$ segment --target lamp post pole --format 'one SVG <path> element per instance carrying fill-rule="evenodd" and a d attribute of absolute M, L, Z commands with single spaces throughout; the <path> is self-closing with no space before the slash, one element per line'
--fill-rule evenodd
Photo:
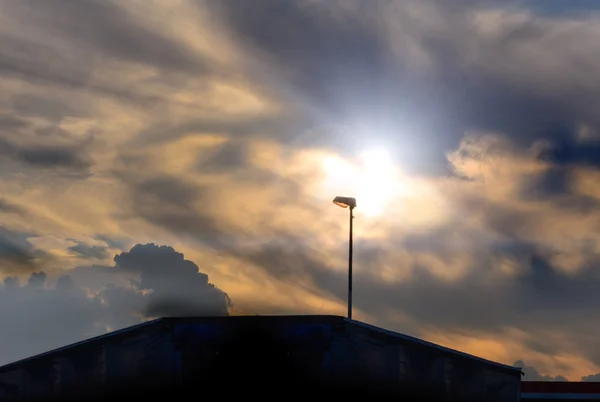
<path fill-rule="evenodd" d="M 354 220 L 353 211 L 354 207 L 350 207 L 349 210 L 350 214 L 349 223 L 349 246 L 348 269 L 348 319 L 352 319 L 352 282 L 353 274 L 352 270 L 353 256 L 353 218 Z"/>
<path fill-rule="evenodd" d="M 348 319 L 352 320 L 352 278 L 353 242 L 353 211 L 357 204 L 355 198 L 349 197 L 344 197 L 338 196 L 334 198 L 333 203 L 340 207 L 345 208 L 349 208 L 350 215 L 349 216 L 349 246 L 348 269 Z"/>

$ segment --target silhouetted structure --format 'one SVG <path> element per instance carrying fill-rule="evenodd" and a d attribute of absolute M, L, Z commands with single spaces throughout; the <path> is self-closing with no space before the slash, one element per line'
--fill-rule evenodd
<path fill-rule="evenodd" d="M 199 399 L 204 391 L 212 396 L 240 396 L 315 397 L 331 391 L 331 397 L 339 397 L 343 394 L 378 396 L 411 394 L 411 400 L 443 400 L 517 402 L 520 394 L 521 370 L 475 357 L 414 338 L 336 316 L 252 316 L 248 317 L 163 318 L 104 335 L 7 365 L 0 368 L 0 399 L 68 398 L 113 397 L 124 393 L 130 396 L 145 394 L 173 398 L 177 392 L 194 392 Z"/>
<path fill-rule="evenodd" d="M 600 401 L 600 383 L 596 382 L 561 382 L 539 381 L 522 381 L 521 401 L 544 402 L 562 400 L 567 400 L 571 402 L 588 401 Z"/>

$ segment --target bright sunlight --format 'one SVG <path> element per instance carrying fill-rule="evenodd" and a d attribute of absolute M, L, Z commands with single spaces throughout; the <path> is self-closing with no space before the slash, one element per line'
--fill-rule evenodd
<path fill-rule="evenodd" d="M 357 161 L 353 163 L 336 156 L 329 156 L 322 162 L 325 173 L 325 186 L 332 195 L 350 196 L 357 198 L 357 212 L 371 217 L 376 217 L 382 215 L 386 208 L 400 195 L 401 189 L 397 168 L 393 163 L 389 153 L 383 149 L 373 149 L 361 153 Z"/>

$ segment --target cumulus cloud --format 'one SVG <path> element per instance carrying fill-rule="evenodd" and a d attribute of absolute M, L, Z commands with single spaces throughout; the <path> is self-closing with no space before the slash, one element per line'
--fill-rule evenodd
<path fill-rule="evenodd" d="M 147 308 L 143 313 L 147 316 L 227 315 L 228 310 L 231 305 L 231 301 L 227 295 L 208 281 L 208 275 L 199 272 L 198 266 L 191 261 L 184 259 L 184 255 L 176 252 L 172 247 L 150 245 L 137 245 L 128 252 L 115 256 L 115 269 L 140 273 L 140 277 L 137 288 L 151 291 Z"/>
<path fill-rule="evenodd" d="M 112 330 L 123 328 L 153 318 L 169 316 L 227 315 L 232 304 L 227 294 L 208 281 L 208 276 L 199 271 L 198 266 L 170 247 L 151 244 L 138 244 L 129 251 L 115 256 L 115 265 L 111 267 L 92 266 L 87 270 L 76 269 L 49 282 L 45 272 L 33 272 L 22 285 L 16 277 L 5 277 L 0 292 L 0 317 L 6 324 L 0 336 L 0 342 L 3 346 L 0 361 L 6 363 L 71 343 Z M 104 281 L 93 284 L 86 278 L 91 271 L 98 271 Z M 123 271 L 134 272 L 133 280 L 127 279 L 117 284 Z"/>
<path fill-rule="evenodd" d="M 1 307 L 1 315 L 7 324 L 2 332 L 1 341 L 3 345 L 1 358 L 2 362 L 6 363 L 86 338 L 99 333 L 96 324 L 101 319 L 103 311 L 99 300 L 90 298 L 79 288 L 70 283 L 68 279 L 62 278 L 53 286 L 47 286 L 45 273 L 34 273 L 24 285 L 19 284 L 16 278 L 8 277 L 4 279 L 4 286 L 0 289 Z"/>
<path fill-rule="evenodd" d="M 592 374 L 585 376 L 584 375 L 581 379 L 582 382 L 600 382 L 600 373 L 598 374 Z"/>
<path fill-rule="evenodd" d="M 565 382 L 570 380 L 561 375 L 556 375 L 556 376 L 541 374 L 535 367 L 531 366 L 527 366 L 523 360 L 519 360 L 514 362 L 512 366 L 521 368 L 523 373 L 523 381 L 542 381 L 561 382 Z M 600 382 L 600 374 L 592 374 L 581 377 L 580 381 L 585 382 Z"/>
<path fill-rule="evenodd" d="M 525 381 L 545 381 L 564 382 L 569 380 L 563 376 L 559 375 L 555 377 L 548 375 L 544 375 L 540 374 L 536 368 L 531 366 L 527 366 L 524 361 L 520 360 L 513 363 L 513 366 L 522 368 L 523 374 L 524 374 L 523 379 Z"/>

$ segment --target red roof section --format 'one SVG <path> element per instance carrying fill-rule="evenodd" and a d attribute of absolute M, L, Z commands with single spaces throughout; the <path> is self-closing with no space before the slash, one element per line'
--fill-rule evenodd
<path fill-rule="evenodd" d="M 539 381 L 523 381 L 521 385 L 521 393 L 539 393 L 584 394 L 600 394 L 600 382 L 561 382 Z"/>

